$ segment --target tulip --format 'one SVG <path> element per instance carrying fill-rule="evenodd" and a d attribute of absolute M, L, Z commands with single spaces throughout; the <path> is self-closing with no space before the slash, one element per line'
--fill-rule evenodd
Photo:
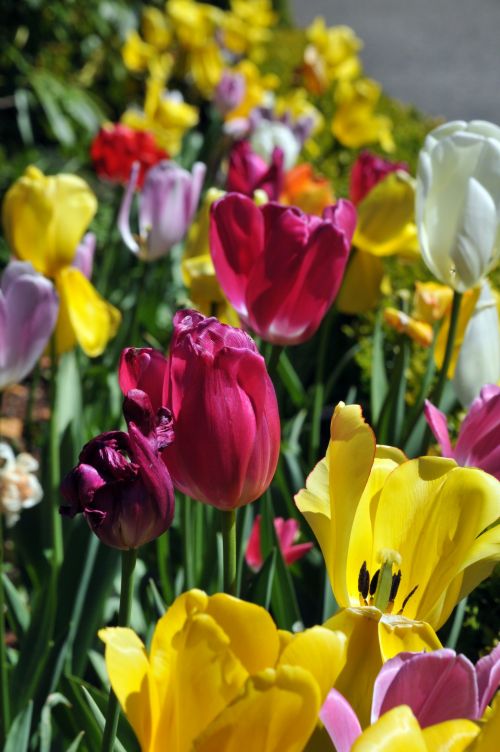
<path fill-rule="evenodd" d="M 256 190 L 264 190 L 270 200 L 277 200 L 282 190 L 283 184 L 283 151 L 277 147 L 272 151 L 269 164 L 263 157 L 254 152 L 248 141 L 239 141 L 233 147 L 230 154 L 227 181 L 227 190 L 241 193 L 251 198 Z"/>
<path fill-rule="evenodd" d="M 244 98 L 246 86 L 244 78 L 242 74 L 237 73 L 227 70 L 223 74 L 215 91 L 214 96 L 214 104 L 219 113 L 224 117 L 238 106 Z"/>
<path fill-rule="evenodd" d="M 3 272 L 0 283 L 0 389 L 10 384 L 22 381 L 31 371 L 42 353 L 55 326 L 59 306 L 58 297 L 51 282 L 35 271 L 30 263 L 11 261 Z"/>
<path fill-rule="evenodd" d="M 192 590 L 179 596 L 155 627 L 149 655 L 140 639 L 131 629 L 109 628 L 100 631 L 99 636 L 106 644 L 105 659 L 112 687 L 139 740 L 142 752 L 159 752 L 167 748 L 173 752 L 228 752 L 239 749 L 249 752 L 301 752 L 315 727 L 319 710 L 345 659 L 343 637 L 319 626 L 294 635 L 278 630 L 267 612 L 259 606 L 222 594 L 208 596 L 200 590 Z"/>
<path fill-rule="evenodd" d="M 308 44 L 304 53 L 304 75 L 307 88 L 314 93 L 320 94 L 326 91 L 330 84 L 337 81 L 353 79 L 359 77 L 362 69 L 358 53 L 363 44 L 350 27 L 341 25 L 330 27 L 326 27 L 324 19 L 317 16 L 312 23 L 305 31 Z"/>
<path fill-rule="evenodd" d="M 0 514 L 5 517 L 7 527 L 13 526 L 19 518 L 22 510 L 33 507 L 41 501 L 43 494 L 41 486 L 35 473 L 39 470 L 39 463 L 31 454 L 23 452 L 15 456 L 11 447 L 5 442 L 0 442 Z"/>
<path fill-rule="evenodd" d="M 265 340 L 281 345 L 296 344 L 306 341 L 315 333 L 338 292 L 346 264 L 355 223 L 355 210 L 350 202 L 342 200 L 324 210 L 322 218 L 308 215 L 293 207 L 286 207 L 273 203 L 258 207 L 248 198 L 239 194 L 229 194 L 215 203 L 211 210 L 210 244 L 215 270 L 224 293 L 244 323 Z"/>
<path fill-rule="evenodd" d="M 89 238 L 82 240 L 83 233 L 98 207 L 96 199 L 85 181 L 73 175 L 45 176 L 37 167 L 29 166 L 21 178 L 8 189 L 3 206 L 3 222 L 7 241 L 18 258 L 32 263 L 35 269 L 45 275 L 53 278 L 60 300 L 59 316 L 55 334 L 57 352 L 62 352 L 73 348 L 77 341 L 89 358 L 102 354 L 108 342 L 116 333 L 121 317 L 118 310 L 102 299 L 80 268 L 82 247 L 78 243 L 89 243 Z M 88 247 L 83 254 L 86 258 L 84 262 L 85 273 L 89 266 Z"/>
<path fill-rule="evenodd" d="M 480 282 L 496 264 L 500 255 L 500 189 L 495 177 L 500 169 L 500 128 L 485 121 L 454 121 L 438 127 L 428 135 L 420 152 L 417 177 L 416 214 L 420 244 L 424 261 L 436 278 L 459 292 L 463 292 Z"/>
<path fill-rule="evenodd" d="M 290 565 L 305 555 L 313 547 L 312 543 L 293 544 L 299 534 L 299 523 L 294 518 L 286 519 L 277 516 L 274 520 L 274 524 L 276 535 L 284 561 L 288 565 Z M 262 567 L 263 561 L 262 557 L 260 531 L 261 518 L 259 514 L 255 520 L 248 541 L 245 556 L 246 563 L 252 570 L 257 571 Z"/>
<path fill-rule="evenodd" d="M 289 205 L 296 206 L 306 213 L 320 216 L 325 208 L 334 203 L 334 197 L 330 182 L 327 178 L 320 177 L 313 172 L 312 166 L 308 163 L 304 163 L 297 166 L 285 174 L 283 192 L 280 198 L 280 202 Z"/>
<path fill-rule="evenodd" d="M 66 476 L 61 487 L 61 492 L 67 503 L 59 508 L 62 515 L 73 517 L 79 513 L 83 514 L 92 531 L 107 545 L 123 550 L 136 548 L 156 538 L 166 531 L 172 522 L 174 510 L 174 494 L 171 479 L 159 453 L 174 440 L 170 412 L 163 407 L 154 413 L 148 394 L 139 390 L 130 390 L 124 401 L 124 411 L 128 432 L 114 431 L 103 433 L 86 444 L 79 457 L 79 464 Z"/>
<path fill-rule="evenodd" d="M 367 144 L 378 142 L 384 151 L 390 152 L 394 150 L 394 143 L 392 135 L 392 122 L 387 116 L 376 114 L 375 109 L 378 105 L 381 94 L 381 86 L 375 80 L 364 78 L 357 78 L 353 80 L 340 80 L 335 91 L 336 108 L 332 123 L 332 131 L 335 138 L 344 146 L 350 148 L 358 148 Z"/>
<path fill-rule="evenodd" d="M 163 383 L 165 375 L 167 360 L 163 354 L 152 348 L 134 348 L 130 347 L 123 350 L 120 357 L 119 370 L 119 384 L 124 396 L 131 390 L 138 389 L 146 393 L 150 399 L 153 411 L 157 412 L 163 405 Z"/>
<path fill-rule="evenodd" d="M 206 170 L 205 165 L 198 162 L 194 165 L 191 173 L 181 168 L 175 162 L 166 160 L 161 162 L 148 172 L 139 199 L 139 238 L 134 237 L 130 230 L 130 211 L 139 172 L 139 164 L 135 164 L 120 210 L 118 224 L 123 240 L 130 250 L 146 261 L 153 261 L 168 253 L 172 247 L 181 241 L 186 233 L 196 211 Z"/>
<path fill-rule="evenodd" d="M 433 338 L 433 330 L 430 324 L 418 320 L 410 316 L 403 311 L 391 307 L 384 309 L 384 319 L 385 323 L 399 333 L 404 333 L 422 347 L 428 347 L 432 344 Z"/>
<path fill-rule="evenodd" d="M 358 156 L 351 169 L 350 177 L 349 196 L 352 202 L 357 205 L 371 190 L 389 174 L 398 171 L 409 172 L 408 165 L 404 162 L 394 162 L 383 158 L 368 151 L 363 151 Z"/>
<path fill-rule="evenodd" d="M 425 401 L 424 413 L 427 421 L 436 439 L 440 445 L 443 456 L 452 458 L 461 466 L 477 467 L 493 475 L 500 481 L 500 386 L 488 385 L 483 387 L 479 395 L 472 403 L 466 416 L 461 425 L 456 445 L 452 449 L 445 415 L 429 401 Z"/>
<path fill-rule="evenodd" d="M 313 530 L 321 547 L 335 598 L 342 610 L 327 622 L 328 626 L 349 635 L 353 656 L 349 670 L 343 672 L 336 686 L 349 700 L 364 722 L 369 712 L 365 690 L 353 680 L 357 660 L 362 661 L 372 682 L 383 661 L 404 649 L 387 635 L 382 617 L 405 631 L 408 639 L 413 633 L 432 643 L 432 628 L 437 629 L 446 621 L 455 605 L 493 570 L 500 541 L 500 527 L 491 527 L 500 515 L 499 481 L 481 470 L 458 467 L 453 460 L 437 457 L 424 457 L 408 461 L 401 451 L 391 447 L 377 447 L 374 434 L 364 420 L 359 406 L 340 403 L 334 411 L 331 426 L 331 438 L 326 457 L 316 467 L 307 479 L 306 486 L 296 497 L 296 503 Z M 365 659 L 366 649 L 358 655 L 357 646 L 371 644 L 369 661 Z"/>
<path fill-rule="evenodd" d="M 302 146 L 302 142 L 297 137 L 289 126 L 283 122 L 263 118 L 255 126 L 252 130 L 250 138 L 250 144 L 255 154 L 259 155 L 268 163 L 272 160 L 275 148 L 280 148 L 283 154 L 283 165 L 285 170 L 289 170 L 293 168 L 297 161 Z"/>
<path fill-rule="evenodd" d="M 174 326 L 164 383 L 164 402 L 171 410 L 175 420 L 176 442 L 163 454 L 176 488 L 194 498 L 227 512 L 257 499 L 269 486 L 277 465 L 280 443 L 280 424 L 275 391 L 264 362 L 253 341 L 244 331 L 220 323 L 214 318 L 207 318 L 195 311 L 179 311 L 174 318 Z"/>
<path fill-rule="evenodd" d="M 146 172 L 160 161 L 168 158 L 166 151 L 157 146 L 153 135 L 147 131 L 135 130 L 121 123 L 115 124 L 110 123 L 102 126 L 92 142 L 91 149 L 91 156 L 97 175 L 113 183 L 126 184 L 129 180 L 132 167 L 135 162 L 139 162 L 140 168 L 137 183 L 137 188 L 142 189 Z"/>
<path fill-rule="evenodd" d="M 93 265 L 96 246 L 96 237 L 94 233 L 88 231 L 85 235 L 77 248 L 73 262 L 73 266 L 80 270 L 88 280 L 91 278 L 93 270 Z"/>
<path fill-rule="evenodd" d="M 456 394 L 462 406 L 466 407 L 478 396 L 482 386 L 500 381 L 500 319 L 496 302 L 488 282 L 486 280 L 481 287 L 475 308 L 467 323 L 457 358 L 453 376 L 453 386 Z M 477 291 L 467 291 L 473 293 Z"/>
<path fill-rule="evenodd" d="M 417 281 L 415 284 L 415 291 L 413 303 L 414 317 L 421 321 L 425 322 L 432 325 L 441 320 L 450 311 L 453 295 L 453 291 L 447 286 L 432 282 L 421 282 Z"/>

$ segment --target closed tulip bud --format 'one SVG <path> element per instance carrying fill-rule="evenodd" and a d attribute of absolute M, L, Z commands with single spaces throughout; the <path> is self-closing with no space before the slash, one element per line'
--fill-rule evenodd
<path fill-rule="evenodd" d="M 214 94 L 214 105 L 223 117 L 236 108 L 240 104 L 244 97 L 246 92 L 246 84 L 244 76 L 242 74 L 225 71 L 223 74 Z"/>
<path fill-rule="evenodd" d="M 0 388 L 20 381 L 31 372 L 43 351 L 56 324 L 59 306 L 59 300 L 51 282 L 35 271 L 30 263 L 11 261 L 3 272 L 0 283 Z"/>
<path fill-rule="evenodd" d="M 455 121 L 440 126 L 429 134 L 420 153 L 417 177 L 416 217 L 423 259 L 431 272 L 442 282 L 462 292 L 476 285 L 496 264 L 500 256 L 500 184 L 498 180 L 500 169 L 500 128 L 485 121 Z"/>
<path fill-rule="evenodd" d="M 408 165 L 403 162 L 394 162 L 383 158 L 368 151 L 363 151 L 358 156 L 351 170 L 349 191 L 351 200 L 354 204 L 358 204 L 375 186 L 389 174 L 396 171 L 409 172 Z"/>
<path fill-rule="evenodd" d="M 257 499 L 268 487 L 276 469 L 280 444 L 280 423 L 275 391 L 264 362 L 253 341 L 243 330 L 224 325 L 214 318 L 207 318 L 195 311 L 183 310 L 176 314 L 164 385 L 164 400 L 174 416 L 176 440 L 164 453 L 164 459 L 176 487 L 193 498 L 223 510 L 235 509 Z"/>
<path fill-rule="evenodd" d="M 315 333 L 339 290 L 348 257 L 355 225 L 356 211 L 349 201 L 341 200 L 323 210 L 322 218 L 305 214 L 297 208 L 271 203 L 258 207 L 248 198 L 239 194 L 229 194 L 215 203 L 211 210 L 210 244 L 215 270 L 224 293 L 244 323 L 265 340 L 280 345 L 298 344 L 307 340 Z"/>
<path fill-rule="evenodd" d="M 197 208 L 206 169 L 205 165 L 199 162 L 195 163 L 191 173 L 178 166 L 175 162 L 164 160 L 149 170 L 139 197 L 139 236 L 134 236 L 130 229 L 130 210 L 138 178 L 140 166 L 137 162 L 133 168 L 130 180 L 121 205 L 118 223 L 123 240 L 130 250 L 146 261 L 153 261 L 167 254 L 171 248 L 182 240 L 188 229 Z"/>
<path fill-rule="evenodd" d="M 283 188 L 284 172 L 284 158 L 283 151 L 279 148 L 274 148 L 271 154 L 269 163 L 261 156 L 253 151 L 248 141 L 239 141 L 233 147 L 230 154 L 227 182 L 227 190 L 240 193 L 252 197 L 257 190 L 264 190 L 270 200 L 278 200 Z"/>
<path fill-rule="evenodd" d="M 63 515 L 72 517 L 82 512 L 91 529 L 105 544 L 118 549 L 135 548 L 151 541 L 166 531 L 172 522 L 174 510 L 174 495 L 171 479 L 160 454 L 173 440 L 172 421 L 168 410 L 161 408 L 154 413 L 148 395 L 140 390 L 130 390 L 125 398 L 123 411 L 127 422 L 128 432 L 114 431 L 104 433 L 93 439 L 82 449 L 79 465 L 67 475 L 61 487 L 61 492 L 67 503 L 59 509 Z"/>

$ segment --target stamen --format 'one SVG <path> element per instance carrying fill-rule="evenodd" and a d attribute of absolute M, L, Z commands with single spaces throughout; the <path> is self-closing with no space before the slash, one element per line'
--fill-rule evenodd
<path fill-rule="evenodd" d="M 397 613 L 402 614 L 403 611 L 408 602 L 418 588 L 418 583 L 409 593 L 405 598 L 403 601 L 402 606 L 399 612 Z"/>
<path fill-rule="evenodd" d="M 377 559 L 382 565 L 386 563 L 389 564 L 394 564 L 400 566 L 402 561 L 402 557 L 398 551 L 388 548 L 383 548 L 378 551 Z"/>
<path fill-rule="evenodd" d="M 374 596 L 377 589 L 378 582 L 380 573 L 380 569 L 378 569 L 375 573 L 370 583 L 370 586 L 369 591 L 371 596 Z"/>
<path fill-rule="evenodd" d="M 378 554 L 378 558 L 381 563 L 380 573 L 376 585 L 376 590 L 374 600 L 374 606 L 384 613 L 387 611 L 394 590 L 397 592 L 401 575 L 393 575 L 393 565 L 400 566 L 401 562 L 401 555 L 396 551 L 392 549 L 381 549 Z"/>
<path fill-rule="evenodd" d="M 394 603 L 399 587 L 401 580 L 402 575 L 400 569 L 397 574 L 393 574 L 392 578 L 392 582 L 389 599 L 389 603 Z"/>
<path fill-rule="evenodd" d="M 358 592 L 365 602 L 368 595 L 370 576 L 366 565 L 366 561 L 364 561 L 361 567 L 358 577 Z"/>

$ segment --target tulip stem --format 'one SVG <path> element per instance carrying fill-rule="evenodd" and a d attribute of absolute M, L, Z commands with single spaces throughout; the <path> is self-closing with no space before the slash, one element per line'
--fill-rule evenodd
<path fill-rule="evenodd" d="M 451 630 L 445 647 L 455 650 L 463 623 L 467 604 L 467 596 L 460 601 L 456 607 Z"/>
<path fill-rule="evenodd" d="M 57 579 L 57 574 L 63 560 L 63 539 L 61 518 L 58 507 L 59 489 L 61 480 L 59 436 L 57 406 L 58 372 L 58 359 L 56 347 L 55 336 L 52 336 L 50 344 L 51 364 L 50 387 L 51 406 L 50 425 L 50 490 L 49 494 L 51 529 L 52 559 L 53 575 Z"/>
<path fill-rule="evenodd" d="M 275 383 L 277 373 L 277 369 L 281 354 L 284 349 L 284 346 L 276 345 L 271 345 L 270 352 L 268 357 L 267 366 L 267 370 L 271 380 Z"/>
<path fill-rule="evenodd" d="M 235 510 L 221 511 L 221 521 L 223 548 L 223 576 L 224 592 L 232 595 L 236 594 L 237 565 L 236 548 L 236 514 Z"/>
<path fill-rule="evenodd" d="M 133 597 L 134 581 L 134 573 L 137 557 L 137 548 L 122 551 L 122 557 L 121 583 L 118 622 L 118 627 L 127 627 L 129 624 Z M 110 689 L 104 729 L 101 748 L 101 752 L 112 752 L 114 746 L 119 717 L 119 708 L 118 701 L 113 689 Z"/>
<path fill-rule="evenodd" d="M 0 745 L 3 750 L 5 740 L 10 724 L 10 703 L 8 677 L 8 670 L 5 639 L 5 629 L 3 571 L 4 553 L 3 520 L 0 516 Z"/>

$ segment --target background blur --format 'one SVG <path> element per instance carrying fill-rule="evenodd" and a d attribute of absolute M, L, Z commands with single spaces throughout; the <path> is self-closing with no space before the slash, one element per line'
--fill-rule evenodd
<path fill-rule="evenodd" d="M 329 24 L 343 24 L 353 27 L 365 44 L 361 56 L 368 75 L 382 82 L 386 92 L 431 114 L 447 118 L 474 119 L 478 118 L 500 123 L 500 0 L 375 0 L 292 0 L 296 24 L 306 25 L 317 15 L 323 15 Z"/>

